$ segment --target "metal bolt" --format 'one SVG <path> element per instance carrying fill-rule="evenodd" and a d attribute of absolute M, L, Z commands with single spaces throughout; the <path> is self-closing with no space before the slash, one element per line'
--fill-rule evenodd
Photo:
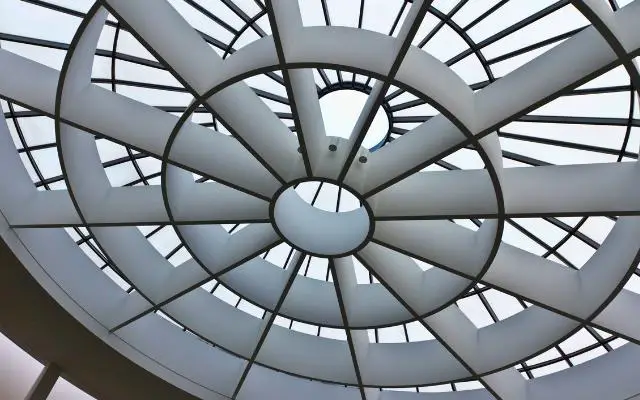
<path fill-rule="evenodd" d="M 337 145 L 333 144 L 331 144 L 329 145 L 329 149 L 331 152 L 335 152 L 337 149 Z"/>
<path fill-rule="evenodd" d="M 368 159 L 366 156 L 360 156 L 358 160 L 359 160 L 359 162 L 364 164 L 365 163 L 369 160 Z"/>

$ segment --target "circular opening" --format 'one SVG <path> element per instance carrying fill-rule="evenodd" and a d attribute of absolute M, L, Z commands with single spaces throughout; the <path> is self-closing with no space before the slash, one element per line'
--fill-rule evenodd
<path fill-rule="evenodd" d="M 274 227 L 291 246 L 311 255 L 323 257 L 348 255 L 359 249 L 366 241 L 372 229 L 372 225 L 368 208 L 363 205 L 356 195 L 347 189 L 328 182 L 318 181 L 307 181 L 286 188 L 277 195 L 271 209 Z"/>
<path fill-rule="evenodd" d="M 326 131 L 328 136 L 333 136 L 347 138 L 350 136 L 368 98 L 367 94 L 354 90 L 349 90 L 345 89 L 329 93 L 320 99 L 320 105 L 322 112 Z M 363 141 L 362 146 L 368 149 L 373 148 L 386 138 L 389 128 L 389 120 L 384 110 L 381 106 L 377 111 L 373 121 Z"/>
<path fill-rule="evenodd" d="M 295 192 L 308 204 L 318 209 L 331 212 L 347 212 L 355 210 L 361 207 L 361 202 L 358 197 L 349 190 L 329 182 L 315 181 L 306 181 L 295 186 Z"/>

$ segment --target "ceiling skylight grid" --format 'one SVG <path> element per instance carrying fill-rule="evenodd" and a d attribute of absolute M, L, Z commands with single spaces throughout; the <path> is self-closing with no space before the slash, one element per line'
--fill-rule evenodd
<path fill-rule="evenodd" d="M 416 392 L 465 391 L 461 398 L 539 399 L 553 391 L 573 396 L 598 395 L 575 385 L 568 370 L 564 386 L 538 377 L 592 360 L 603 366 L 631 353 L 640 334 L 633 322 L 624 318 L 637 303 L 637 198 L 634 180 L 638 148 L 637 33 L 638 5 L 595 0 L 530 2 L 520 1 L 260 1 L 60 2 L 8 0 L 0 6 L 19 14 L 20 25 L 0 19 L 0 64 L 19 74 L 0 76 L 0 95 L 7 126 L 3 151 L 7 184 L 16 189 L 0 198 L 0 207 L 18 244 L 28 247 L 37 262 L 111 337 L 170 371 L 162 376 L 197 395 L 251 398 L 262 392 L 284 397 L 309 389 L 319 397 L 404 399 L 399 390 Z M 144 332 L 154 331 L 157 339 L 143 343 Z M 166 349 L 168 342 L 183 350 L 183 356 Z M 150 9 L 159 24 L 145 22 Z M 34 23 L 49 19 L 62 27 Z M 49 261 L 48 247 L 60 248 Z M 72 259 L 73 270 L 60 267 Z M 333 110 L 320 105 L 334 101 Z"/>

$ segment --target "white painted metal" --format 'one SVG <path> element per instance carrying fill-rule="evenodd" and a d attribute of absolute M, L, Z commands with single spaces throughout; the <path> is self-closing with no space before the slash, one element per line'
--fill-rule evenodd
<path fill-rule="evenodd" d="M 166 0 L 109 0 L 95 9 L 80 30 L 60 72 L 0 49 L 0 79 L 0 96 L 56 118 L 59 148 L 68 191 L 37 192 L 23 168 L 4 122 L 0 125 L 0 184 L 8 189 L 0 193 L 2 236 L 28 269 L 72 313 L 109 344 L 148 370 L 202 398 L 308 398 L 365 399 L 536 400 L 549 398 L 622 399 L 640 392 L 640 387 L 629 366 L 640 362 L 640 352 L 630 344 L 579 368 L 527 382 L 512 366 L 554 345 L 586 323 L 640 343 L 640 325 L 630 317 L 640 304 L 639 295 L 622 289 L 640 254 L 640 215 L 636 163 L 581 165 L 504 169 L 496 128 L 623 61 L 595 27 L 588 28 L 475 94 L 449 67 L 416 47 L 400 53 L 427 2 L 414 2 L 397 38 L 343 27 L 303 27 L 297 2 L 273 0 L 268 7 L 276 36 L 258 40 L 223 61 Z M 338 151 L 329 153 L 311 70 L 309 64 L 361 70 L 402 83 L 431 101 L 441 113 L 369 157 L 368 163 L 348 164 L 344 181 L 369 204 L 349 213 L 325 213 L 305 203 L 289 186 L 307 173 L 316 178 L 337 179 L 352 147 L 359 145 L 357 134 L 338 143 Z M 233 132 L 228 136 L 138 102 L 90 84 L 94 53 L 107 17 L 107 9 L 120 17 L 199 102 L 207 105 Z M 601 247 L 578 272 L 501 242 L 502 227 L 505 217 L 622 215 Z M 93 135 L 109 138 L 160 158 L 164 163 L 161 187 L 112 188 L 103 169 Z M 509 318 L 478 330 L 454 303 L 476 281 L 536 304 Z M 284 68 L 303 144 L 240 79 L 273 68 Z M 280 269 L 257 256 L 285 240 L 299 250 L 292 262 L 298 266 L 305 253 L 334 257 L 335 285 L 297 276 L 297 270 Z M 583 2 L 606 26 L 629 58 L 640 50 L 639 0 L 613 14 L 602 0 Z M 86 226 L 108 258 L 136 289 L 126 293 L 97 269 L 59 226 Z M 172 224 L 194 258 L 174 267 L 153 247 L 135 225 Z M 436 339 L 410 343 L 370 343 L 364 328 L 395 324 L 411 319 L 418 320 Z M 487 169 L 413 173 L 449 151 L 467 144 L 475 145 Z M 378 392 L 374 387 L 415 386 L 478 378 L 486 389 L 448 394 Z M 308 322 L 347 329 L 348 341 L 317 337 L 273 324 L 272 312 Z M 216 279 L 266 310 L 260 319 L 208 294 L 200 285 Z M 352 253 L 381 281 L 370 285 L 357 284 Z M 377 83 L 354 133 L 361 130 L 385 84 Z M 446 220 L 454 218 L 486 218 L 477 233 Z M 232 235 L 216 224 L 246 222 L 253 224 Z M 192 172 L 215 179 L 218 183 L 195 183 Z M 436 266 L 423 272 L 409 256 Z M 158 314 L 157 310 L 190 329 L 191 335 Z M 148 23 L 148 10 L 153 10 L 154 23 Z M 402 62 L 392 71 L 394 59 Z"/>

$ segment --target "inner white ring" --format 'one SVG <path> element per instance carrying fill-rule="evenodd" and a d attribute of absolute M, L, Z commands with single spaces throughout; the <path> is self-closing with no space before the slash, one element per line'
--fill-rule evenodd
<path fill-rule="evenodd" d="M 291 187 L 282 192 L 275 202 L 273 215 L 274 223 L 281 234 L 293 246 L 305 252 L 316 255 L 325 256 L 345 255 L 359 248 L 366 239 L 370 230 L 370 220 L 367 212 L 363 206 L 353 211 L 336 213 L 322 210 L 309 204 Z"/>

